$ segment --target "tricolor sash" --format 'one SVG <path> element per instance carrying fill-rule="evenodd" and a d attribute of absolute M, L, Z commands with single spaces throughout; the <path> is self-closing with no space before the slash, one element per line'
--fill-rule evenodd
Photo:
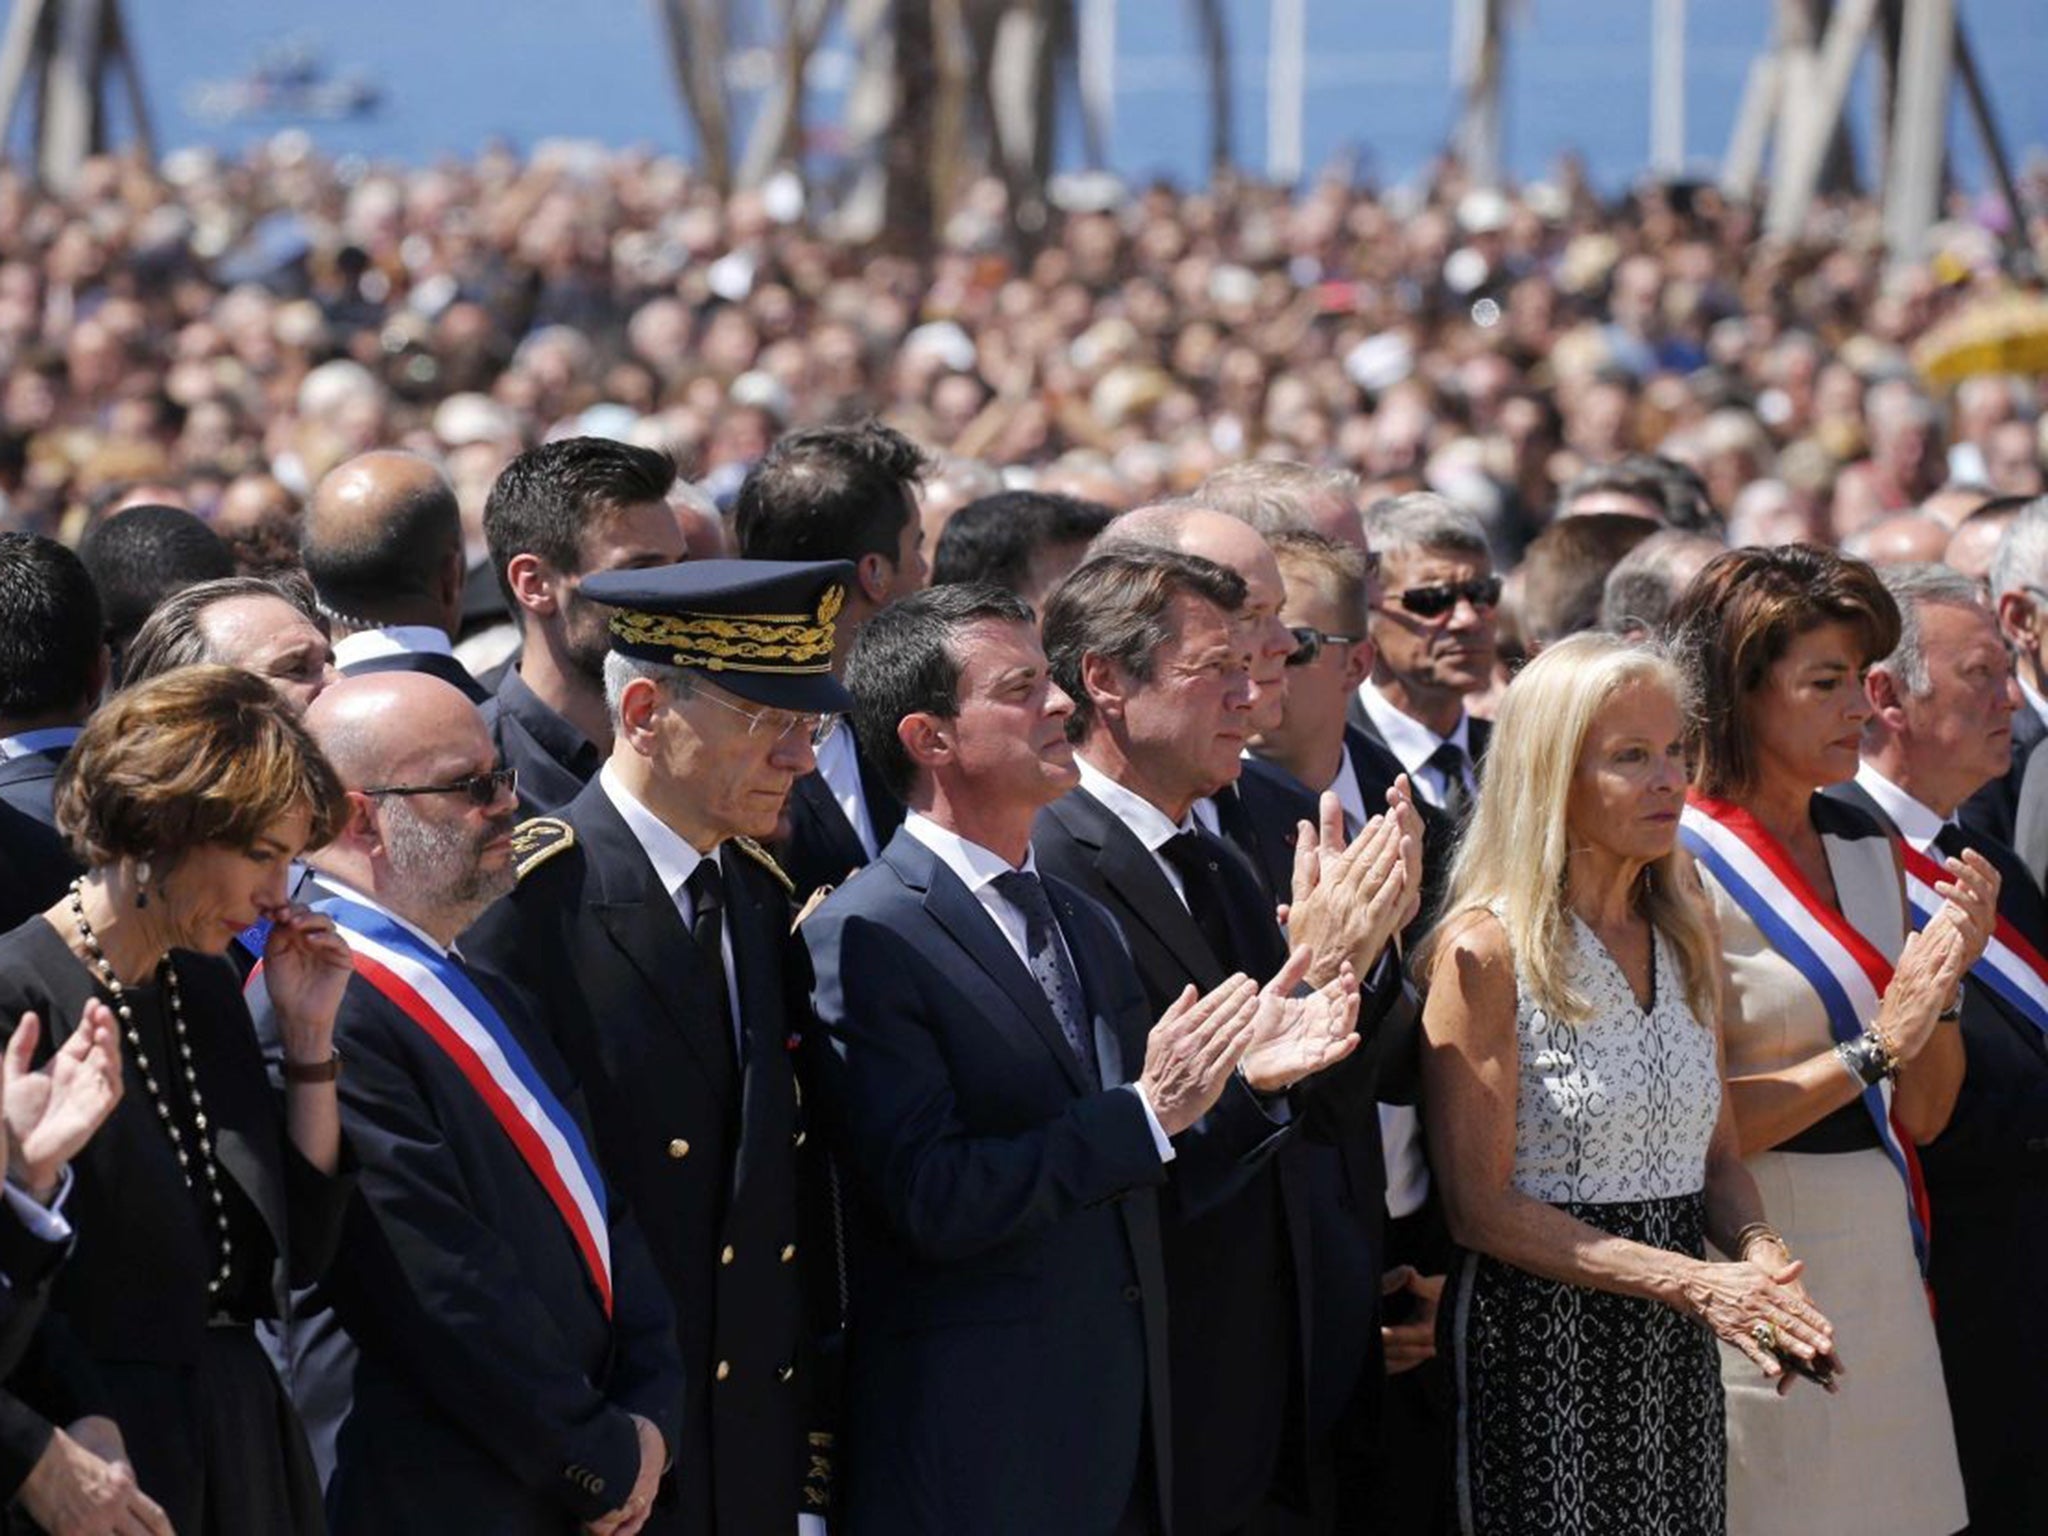
<path fill-rule="evenodd" d="M 338 896 L 313 902 L 313 909 L 332 917 L 354 956 L 356 973 L 402 1011 L 449 1058 L 481 1098 L 558 1211 L 584 1261 L 608 1317 L 611 1313 L 613 1288 L 604 1182 L 580 1127 L 535 1067 L 497 1010 L 460 966 L 382 913 Z M 257 986 L 264 967 L 259 965 L 248 985 Z"/>
<path fill-rule="evenodd" d="M 1708 870 L 1772 946 L 1813 987 L 1823 1003 L 1832 1037 L 1840 1044 L 1858 1039 L 1874 1017 L 1894 971 L 1890 962 L 1832 906 L 1822 900 L 1776 838 L 1741 807 L 1694 792 L 1681 815 L 1680 839 L 1695 859 Z M 1891 1083 L 1882 1081 L 1861 1094 L 1883 1149 L 1905 1184 L 1911 1237 L 1924 1273 L 1927 1260 L 1928 1200 L 1912 1140 L 1898 1129 L 1893 1119 Z"/>
<path fill-rule="evenodd" d="M 2048 1035 L 2048 961 L 2001 913 L 1983 954 L 1969 973 L 2042 1032 Z M 1950 876 L 1935 856 L 1900 841 L 1905 870 L 1907 896 L 1915 930 L 1924 927 L 1944 902 L 1935 892 L 1936 883 L 1949 880 Z"/>

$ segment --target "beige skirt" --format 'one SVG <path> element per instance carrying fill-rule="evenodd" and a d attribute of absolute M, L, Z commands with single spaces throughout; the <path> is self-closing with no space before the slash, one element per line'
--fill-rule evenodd
<path fill-rule="evenodd" d="M 1802 1380 L 1784 1399 L 1743 1354 L 1721 1347 L 1728 1422 L 1729 1530 L 1732 1536 L 1950 1536 L 1967 1523 L 1964 1495 L 1932 1318 L 1912 1250 L 1902 1182 L 1883 1152 L 1874 1150 L 1838 1154 L 1763 1153 L 1747 1161 L 1763 1197 L 1766 1214 L 1807 1269 L 1802 1283 L 1833 1324 L 1846 1375 L 1832 1397 Z"/>

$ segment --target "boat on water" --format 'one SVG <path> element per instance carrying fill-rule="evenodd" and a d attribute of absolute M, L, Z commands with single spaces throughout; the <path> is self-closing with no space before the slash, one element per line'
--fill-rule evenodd
<path fill-rule="evenodd" d="M 248 71 L 239 77 L 196 82 L 185 91 L 185 103 L 192 116 L 220 124 L 247 121 L 340 121 L 373 115 L 382 105 L 383 88 L 359 73 L 331 74 L 318 47 L 307 38 L 290 38 L 264 48 Z"/>

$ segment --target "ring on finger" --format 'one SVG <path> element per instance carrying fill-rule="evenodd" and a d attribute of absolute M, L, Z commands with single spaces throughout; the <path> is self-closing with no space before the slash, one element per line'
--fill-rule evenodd
<path fill-rule="evenodd" d="M 1778 1334 L 1774 1325 L 1768 1320 L 1755 1322 L 1750 1331 L 1751 1337 L 1764 1350 L 1775 1353 L 1779 1346 Z"/>

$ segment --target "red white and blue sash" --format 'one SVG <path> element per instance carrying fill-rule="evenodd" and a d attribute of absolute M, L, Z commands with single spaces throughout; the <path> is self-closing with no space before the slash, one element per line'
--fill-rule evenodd
<path fill-rule="evenodd" d="M 1779 842 L 1738 805 L 1693 793 L 1681 817 L 1680 839 L 1691 854 L 1716 880 L 1774 948 L 1812 986 L 1823 1002 L 1832 1037 L 1840 1044 L 1858 1039 L 1874 1017 L 1894 971 L 1890 962 L 1832 906 L 1822 900 Z M 1904 1182 L 1913 1242 L 1924 1272 L 1929 1218 L 1927 1195 L 1913 1143 L 1894 1123 L 1890 1082 L 1867 1087 L 1862 1096 L 1883 1149 Z"/>
<path fill-rule="evenodd" d="M 1984 953 L 1969 973 L 2041 1031 L 2048 1035 L 2048 961 L 2001 913 Z M 1944 899 L 1935 894 L 1935 885 L 1951 878 L 1936 856 L 1900 842 L 1905 867 L 1907 896 L 1915 930 L 1924 927 L 1940 908 Z"/>
<path fill-rule="evenodd" d="M 382 913 L 344 898 L 330 896 L 314 903 L 312 909 L 332 917 L 354 956 L 356 974 L 401 1010 L 446 1054 L 486 1105 L 557 1210 L 584 1261 L 607 1315 L 611 1314 L 613 1289 L 605 1187 L 596 1161 L 577 1122 L 546 1083 L 503 1018 L 462 968 Z M 261 983 L 263 968 L 260 964 L 247 983 L 252 988 Z"/>

